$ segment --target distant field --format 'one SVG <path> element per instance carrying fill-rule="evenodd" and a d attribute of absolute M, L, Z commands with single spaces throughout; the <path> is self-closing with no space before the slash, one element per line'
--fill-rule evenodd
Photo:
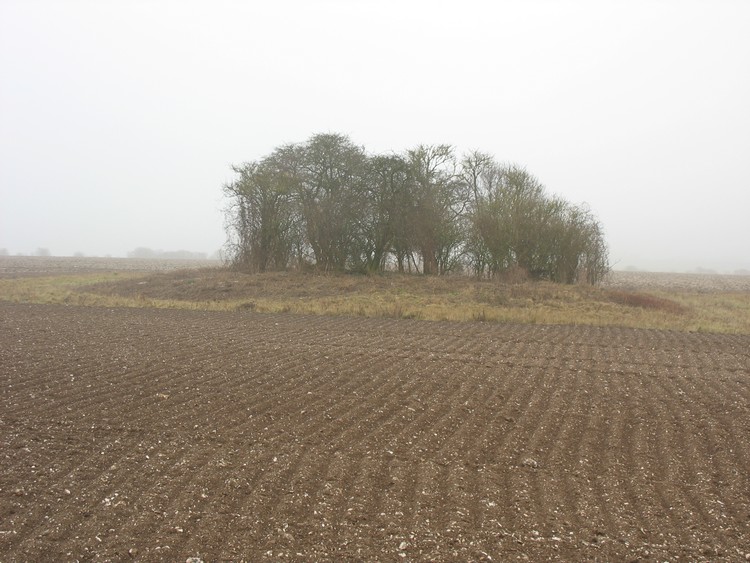
<path fill-rule="evenodd" d="M 605 282 L 605 287 L 639 290 L 649 290 L 695 292 L 750 292 L 750 275 L 734 275 L 687 273 L 630 272 L 626 271 L 613 271 Z"/>
<path fill-rule="evenodd" d="M 0 277 L 19 277 L 23 276 L 105 272 L 132 272 L 141 273 L 168 272 L 221 267 L 221 262 L 214 260 L 148 259 L 101 257 L 46 257 L 24 256 L 0 256 Z M 604 287 L 638 290 L 668 290 L 707 292 L 750 292 L 750 275 L 727 275 L 719 274 L 612 271 L 603 284 Z"/>
<path fill-rule="evenodd" d="M 220 266 L 219 262 L 213 260 L 147 259 L 99 257 L 43 257 L 21 256 L 0 256 L 0 277 L 14 277 L 34 275 L 45 275 L 87 273 L 107 271 L 138 272 L 155 272 Z"/>

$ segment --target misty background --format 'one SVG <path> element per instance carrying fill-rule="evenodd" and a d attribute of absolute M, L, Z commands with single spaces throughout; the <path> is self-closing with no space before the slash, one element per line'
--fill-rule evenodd
<path fill-rule="evenodd" d="M 586 202 L 603 225 L 614 269 L 738 271 L 750 269 L 750 32 L 750 1 L 728 1 L 410 1 L 328 0 L 259 2 L 0 0 L 0 250 L 30 255 L 45 247 L 54 255 L 125 256 L 138 248 L 212 255 L 225 243 L 222 185 L 234 179 L 229 165 L 260 158 L 282 143 L 304 141 L 317 132 L 341 132 L 373 152 L 401 151 L 423 143 L 450 143 L 460 152 L 475 148 L 526 167 L 552 192 L 574 203 Z"/>

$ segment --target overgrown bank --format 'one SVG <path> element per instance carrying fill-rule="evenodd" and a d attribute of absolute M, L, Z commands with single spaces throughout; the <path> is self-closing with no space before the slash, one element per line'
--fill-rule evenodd
<path fill-rule="evenodd" d="M 324 315 L 404 318 L 435 320 L 601 325 L 693 331 L 739 333 L 750 334 L 750 277 L 612 272 L 601 286 L 570 285 L 514 279 L 479 279 L 466 276 L 422 276 L 390 274 L 368 276 L 349 274 L 313 274 L 297 272 L 267 272 L 263 274 L 249 274 L 222 268 L 170 271 L 172 264 L 162 264 L 164 272 L 156 274 L 125 267 L 114 259 L 108 272 L 104 263 L 97 263 L 98 270 L 87 271 L 83 259 L 70 258 L 57 264 L 54 273 L 40 261 L 33 260 L 14 265 L 12 259 L 0 273 L 0 301 L 19 303 L 63 304 L 80 306 L 191 309 L 220 311 L 246 310 Z"/>
<path fill-rule="evenodd" d="M 464 276 L 419 276 L 392 274 L 372 276 L 345 274 L 314 275 L 295 272 L 269 272 L 262 274 L 249 274 L 223 269 L 208 269 L 166 273 L 144 277 L 111 276 L 92 285 L 82 276 L 74 284 L 55 288 L 50 282 L 43 293 L 44 300 L 89 305 L 182 308 L 212 310 L 253 310 L 259 312 L 285 312 L 303 314 L 432 320 L 501 322 L 544 324 L 569 324 L 750 334 L 750 291 L 709 291 L 701 292 L 659 289 L 557 284 L 552 282 L 479 280 Z M 27 287 L 26 298 L 36 290 Z M 28 280 L 40 285 L 41 280 Z"/>

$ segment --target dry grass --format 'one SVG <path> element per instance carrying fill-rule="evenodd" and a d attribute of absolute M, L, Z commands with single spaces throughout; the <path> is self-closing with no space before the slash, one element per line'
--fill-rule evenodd
<path fill-rule="evenodd" d="M 519 323 L 609 325 L 629 327 L 750 334 L 750 292 L 670 290 L 651 288 L 647 291 L 606 287 L 572 286 L 530 281 L 502 282 L 459 277 L 320 275 L 293 273 L 243 274 L 222 269 L 206 269 L 150 274 L 123 272 L 52 275 L 0 279 L 0 299 L 8 301 L 115 307 L 147 307 L 216 310 L 251 309 L 260 312 L 288 312 L 321 315 L 336 315 L 473 322 L 515 322 Z"/>

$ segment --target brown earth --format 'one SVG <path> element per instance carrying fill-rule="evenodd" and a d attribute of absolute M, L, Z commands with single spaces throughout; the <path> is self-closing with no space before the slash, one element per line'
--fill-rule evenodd
<path fill-rule="evenodd" d="M 744 561 L 750 554 L 750 337 L 609 328 L 438 322 L 148 309 L 112 309 L 0 303 L 0 559 L 4 561 L 183 561 L 187 559 L 267 561 Z"/>

